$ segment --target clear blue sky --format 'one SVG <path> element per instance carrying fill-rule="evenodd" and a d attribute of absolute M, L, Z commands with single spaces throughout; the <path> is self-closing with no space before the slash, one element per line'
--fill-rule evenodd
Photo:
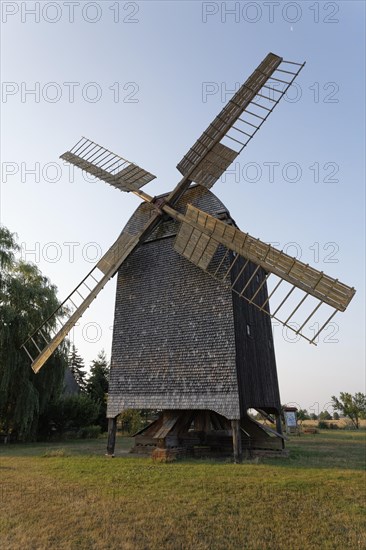
<path fill-rule="evenodd" d="M 17 233 L 26 250 L 25 259 L 32 261 L 58 286 L 60 299 L 65 297 L 91 267 L 93 256 L 107 250 L 139 203 L 138 198 L 114 190 L 102 182 L 88 183 L 77 170 L 72 181 L 67 167 L 57 158 L 84 134 L 159 176 L 145 188 L 152 195 L 169 190 L 178 181 L 177 163 L 226 102 L 237 83 L 242 83 L 269 51 L 298 62 L 307 61 L 290 99 L 282 102 L 239 159 L 240 181 L 232 175 L 215 185 L 213 190 L 226 205 L 242 230 L 283 247 L 295 241 L 302 260 L 358 289 L 348 312 L 335 316 L 338 333 L 332 337 L 339 342 L 320 342 L 317 347 L 302 342 L 288 343 L 275 326 L 276 349 L 282 402 L 295 402 L 307 409 L 321 409 L 339 391 L 365 391 L 364 346 L 364 294 L 365 84 L 364 80 L 365 2 L 111 2 L 79 2 L 72 7 L 63 2 L 30 2 L 2 2 L 2 151 L 1 222 Z M 88 362 L 104 347 L 110 353 L 115 283 L 114 279 L 98 298 L 75 332 L 75 343 Z M 270 182 L 268 163 L 279 163 Z M 300 179 L 294 177 L 294 162 Z M 213 93 L 206 95 L 208 83 Z M 36 175 L 26 171 L 36 169 Z"/>

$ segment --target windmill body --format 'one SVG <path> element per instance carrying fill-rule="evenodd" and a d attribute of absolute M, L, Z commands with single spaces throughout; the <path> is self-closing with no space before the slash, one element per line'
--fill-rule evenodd
<path fill-rule="evenodd" d="M 108 407 L 108 416 L 115 416 L 127 408 L 146 409 L 211 409 L 230 418 L 240 418 L 235 346 L 235 331 L 232 307 L 231 291 L 220 284 L 176 253 L 174 249 L 174 240 L 179 228 L 176 222 L 168 220 L 159 225 L 143 245 L 133 252 L 121 267 L 118 274 Z M 178 209 L 187 199 L 201 205 L 203 201 L 210 214 L 225 208 L 212 193 L 199 185 L 188 190 L 178 203 Z M 142 204 L 125 228 L 127 232 L 131 225 L 137 226 L 148 213 Z"/>
<path fill-rule="evenodd" d="M 247 417 L 247 408 L 258 408 L 270 413 L 280 414 L 280 403 L 270 318 L 262 314 L 232 292 L 230 286 L 226 287 L 177 254 L 174 249 L 174 242 L 180 226 L 168 218 L 159 225 L 143 245 L 133 252 L 120 268 L 118 276 L 107 415 L 113 419 L 126 408 L 178 411 L 211 411 L 231 420 Z M 175 207 L 184 213 L 188 202 L 214 216 L 218 216 L 227 223 L 232 223 L 229 213 L 213 193 L 199 185 L 188 188 Z M 131 218 L 125 229 L 128 233 L 139 232 L 149 217 L 151 208 L 143 203 Z M 217 451 L 223 447 L 212 442 L 215 432 L 211 424 L 205 434 L 199 425 L 199 442 L 203 444 L 211 432 L 211 446 Z M 194 420 L 173 439 L 174 446 L 180 444 L 188 430 L 194 431 Z M 138 450 L 144 451 L 144 437 L 140 436 Z M 175 414 L 175 423 L 167 435 L 172 431 L 182 415 Z M 151 437 L 147 437 L 148 444 L 151 449 Z"/>
<path fill-rule="evenodd" d="M 31 360 L 34 372 L 39 371 L 109 280 L 118 272 L 118 279 L 112 353 L 112 363 L 107 415 L 109 419 L 108 454 L 114 454 L 117 416 L 126 408 L 163 410 L 159 418 L 136 435 L 136 450 L 167 449 L 190 451 L 203 446 L 216 453 L 234 451 L 235 460 L 240 461 L 243 446 L 248 449 L 283 449 L 280 418 L 280 402 L 271 324 L 271 318 L 312 344 L 338 311 L 345 311 L 355 293 L 354 289 L 238 229 L 224 206 L 210 189 L 261 128 L 304 66 L 269 53 L 176 166 L 183 177 L 169 194 L 154 198 L 140 189 L 156 176 L 85 137 L 60 157 L 119 190 L 134 193 L 144 201 L 112 246 L 52 315 L 33 332 L 22 346 Z M 257 409 L 276 429 L 263 426 L 248 416 L 249 408 Z M 315 320 L 319 328 L 315 335 L 312 328 Z"/>

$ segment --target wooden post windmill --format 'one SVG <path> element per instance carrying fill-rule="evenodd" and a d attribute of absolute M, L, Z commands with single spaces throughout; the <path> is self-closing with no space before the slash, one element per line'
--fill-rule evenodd
<path fill-rule="evenodd" d="M 248 409 L 255 408 L 271 421 L 280 414 L 280 402 L 272 335 L 271 318 L 313 343 L 337 311 L 344 311 L 353 297 L 355 290 L 238 229 L 223 204 L 209 190 L 257 133 L 305 65 L 286 61 L 270 52 L 222 110 L 177 166 L 183 177 L 171 192 L 159 197 L 151 197 L 140 189 L 155 176 L 84 137 L 62 158 L 122 191 L 132 192 L 144 199 L 115 243 L 59 307 L 70 312 L 63 325 L 53 331 L 60 308 L 23 343 L 36 373 L 40 369 L 110 279 L 118 272 L 118 277 L 108 406 L 109 428 L 108 452 L 113 455 L 117 416 L 126 408 L 163 410 L 159 418 L 136 436 L 136 450 L 163 448 L 204 449 L 219 453 L 234 448 L 235 460 L 240 460 L 242 448 L 283 449 L 279 421 L 276 430 L 263 427 L 248 416 Z M 308 330 L 321 308 L 329 311 L 316 332 Z"/>

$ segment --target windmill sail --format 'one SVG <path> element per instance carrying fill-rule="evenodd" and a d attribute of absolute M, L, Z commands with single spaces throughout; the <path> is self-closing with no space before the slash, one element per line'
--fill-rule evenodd
<path fill-rule="evenodd" d="M 84 137 L 70 150 L 59 157 L 76 166 L 120 190 L 128 192 L 135 192 L 157 177 L 131 162 L 88 139 Z"/>
<path fill-rule="evenodd" d="M 228 284 L 232 291 L 298 334 L 313 343 L 337 311 L 345 311 L 355 293 L 354 289 L 257 239 L 233 227 L 194 207 L 189 204 L 185 217 L 179 213 L 177 217 L 182 223 L 175 242 L 176 251 L 214 277 Z M 322 304 L 330 307 L 331 315 L 319 328 L 310 339 L 303 331 Z M 287 283 L 287 288 L 274 312 L 270 313 L 268 303 L 279 289 L 283 282 Z M 261 291 L 271 275 L 277 280 L 272 292 L 261 301 L 262 295 Z M 294 290 L 300 291 L 299 302 L 293 303 Z M 309 297 L 313 298 L 314 307 L 310 312 L 308 307 Z M 304 313 L 303 319 L 294 322 L 294 315 Z M 279 318 L 281 312 L 285 312 L 285 317 Z M 252 285 L 255 280 L 257 285 Z"/>
<path fill-rule="evenodd" d="M 84 137 L 70 150 L 60 156 L 65 160 L 120 190 L 135 193 L 151 205 L 151 218 L 137 235 L 122 234 L 92 270 L 45 323 L 30 336 L 23 346 L 32 361 L 33 371 L 38 371 L 133 250 L 155 229 L 163 212 L 182 223 L 174 245 L 177 252 L 212 276 L 228 285 L 232 291 L 298 334 L 313 343 L 337 311 L 345 311 L 356 290 L 258 240 L 190 205 L 185 215 L 172 208 L 193 181 L 207 188 L 211 187 L 236 158 L 258 131 L 287 91 L 305 64 L 284 61 L 282 57 L 269 53 L 182 159 L 177 166 L 183 177 L 166 198 L 157 201 L 140 189 L 156 177 L 133 163 Z M 318 327 L 312 337 L 307 336 L 304 331 L 323 305 L 332 311 L 330 317 Z M 70 316 L 56 331 L 49 342 L 47 336 L 55 324 L 55 319 L 64 318 L 66 310 Z M 280 299 L 271 314 L 268 302 L 279 295 Z M 293 323 L 298 314 L 304 315 L 300 322 Z M 300 300 L 294 304 L 294 299 L 300 292 Z M 272 278 L 276 282 L 271 290 Z"/>
<path fill-rule="evenodd" d="M 270 52 L 252 74 L 233 96 L 222 110 L 178 164 L 177 167 L 182 175 L 197 183 L 209 188 L 214 184 L 241 152 L 258 131 L 287 91 L 305 64 L 289 62 Z M 295 66 L 298 70 L 291 70 Z"/>
<path fill-rule="evenodd" d="M 102 258 L 64 301 L 42 325 L 29 336 L 22 346 L 31 360 L 34 372 L 38 372 L 43 365 L 69 333 L 83 314 L 107 283 L 111 279 L 123 262 L 155 226 L 160 217 L 160 213 L 155 213 L 151 217 L 142 231 L 138 235 L 133 235 L 123 232 Z M 55 326 L 61 315 L 65 321 L 54 331 Z M 48 341 L 45 335 L 54 332 L 52 339 Z M 65 318 L 67 311 L 69 315 L 66 321 Z"/>

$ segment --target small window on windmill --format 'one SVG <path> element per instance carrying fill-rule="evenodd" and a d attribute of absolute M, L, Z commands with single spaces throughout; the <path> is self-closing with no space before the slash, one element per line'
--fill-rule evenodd
<path fill-rule="evenodd" d="M 247 323 L 246 328 L 246 332 L 248 337 L 251 337 L 252 335 L 251 325 Z"/>
<path fill-rule="evenodd" d="M 260 277 L 258 273 L 256 275 L 256 282 L 259 283 L 260 281 Z"/>

